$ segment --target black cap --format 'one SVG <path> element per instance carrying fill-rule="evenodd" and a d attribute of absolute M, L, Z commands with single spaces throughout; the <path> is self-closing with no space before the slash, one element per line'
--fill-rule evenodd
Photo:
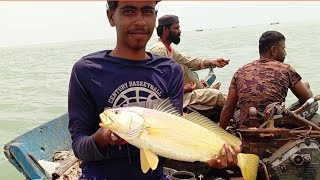
<path fill-rule="evenodd" d="M 179 21 L 178 16 L 174 15 L 165 15 L 163 16 L 158 19 L 158 25 L 169 25 L 175 23 L 179 23 Z"/>

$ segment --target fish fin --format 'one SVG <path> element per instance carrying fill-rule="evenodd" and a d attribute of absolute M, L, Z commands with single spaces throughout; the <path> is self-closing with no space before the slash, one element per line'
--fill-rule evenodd
<path fill-rule="evenodd" d="M 242 143 L 240 139 L 233 135 L 228 132 L 219 126 L 211 120 L 208 118 L 196 112 L 193 112 L 189 114 L 184 114 L 182 117 L 199 125 L 213 132 L 217 135 L 221 137 L 226 143 L 233 147 L 237 147 L 241 146 Z"/>
<path fill-rule="evenodd" d="M 148 133 L 148 134 L 153 135 L 159 134 L 160 133 L 160 129 L 158 128 L 146 128 L 146 129 Z"/>
<path fill-rule="evenodd" d="M 143 173 L 147 173 L 150 168 L 150 166 L 145 155 L 144 151 L 140 149 L 140 159 L 141 169 Z"/>
<path fill-rule="evenodd" d="M 180 116 L 180 114 L 177 109 L 173 106 L 169 98 L 167 98 L 165 99 L 160 101 L 156 108 L 154 109 L 156 110 L 172 114 L 179 116 Z"/>
<path fill-rule="evenodd" d="M 238 161 L 238 165 L 242 173 L 244 180 L 256 180 L 259 163 L 259 159 L 260 160 L 258 156 L 254 154 L 248 154 L 240 153 L 237 155 Z"/>
<path fill-rule="evenodd" d="M 140 150 L 141 166 L 142 170 L 145 174 L 147 172 L 150 167 L 153 171 L 154 170 L 157 168 L 159 160 L 157 155 L 151 151 L 147 149 L 142 149 Z"/>

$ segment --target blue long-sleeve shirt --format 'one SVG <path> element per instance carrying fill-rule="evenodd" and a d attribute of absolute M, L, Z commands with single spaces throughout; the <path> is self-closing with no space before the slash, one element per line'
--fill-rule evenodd
<path fill-rule="evenodd" d="M 113 57 L 108 55 L 111 51 L 100 51 L 86 56 L 76 62 L 72 70 L 70 80 L 68 102 L 69 124 L 69 130 L 71 134 L 73 151 L 77 157 L 83 161 L 81 166 L 83 172 L 95 175 L 107 179 L 159 179 L 163 172 L 163 168 L 164 158 L 160 158 L 159 164 L 157 169 L 153 171 L 149 170 L 147 174 L 142 173 L 140 165 L 139 149 L 131 145 L 113 146 L 104 152 L 100 152 L 93 140 L 92 136 L 99 128 L 99 115 L 106 107 L 139 106 L 152 108 L 161 99 L 170 98 L 174 106 L 182 113 L 183 79 L 181 67 L 169 58 L 148 54 L 152 58 L 145 60 L 131 60 Z"/>

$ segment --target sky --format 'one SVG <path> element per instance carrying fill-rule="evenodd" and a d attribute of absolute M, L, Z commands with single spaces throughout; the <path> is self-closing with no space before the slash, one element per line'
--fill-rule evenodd
<path fill-rule="evenodd" d="M 109 26 L 106 15 L 105 1 L 20 1 L 0 1 L 0 46 L 9 46 L 55 42 L 101 39 L 112 37 L 114 38 L 115 29 Z M 197 29 L 208 29 L 215 28 L 261 24 L 275 22 L 305 21 L 309 20 L 320 19 L 320 1 L 222 1 L 162 1 L 157 6 L 159 18 L 165 14 L 174 14 L 179 16 L 182 31 L 191 31 Z"/>

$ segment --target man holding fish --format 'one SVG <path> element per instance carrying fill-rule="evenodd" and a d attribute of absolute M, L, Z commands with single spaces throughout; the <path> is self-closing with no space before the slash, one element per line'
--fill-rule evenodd
<path fill-rule="evenodd" d="M 113 109 L 129 107 L 138 107 L 155 108 L 164 99 L 170 99 L 170 105 L 162 106 L 162 113 L 168 114 L 172 117 L 179 117 L 182 113 L 183 79 L 182 68 L 169 58 L 153 55 L 144 49 L 154 30 L 157 12 L 155 8 L 157 1 L 108 1 L 107 15 L 110 25 L 116 28 L 117 34 L 117 43 L 115 49 L 97 52 L 85 56 L 75 63 L 71 73 L 68 99 L 69 129 L 72 140 L 72 147 L 76 156 L 82 161 L 82 173 L 80 179 L 108 179 L 115 180 L 133 179 L 144 180 L 164 178 L 163 169 L 165 158 L 158 156 L 148 148 L 139 149 L 137 144 L 131 143 L 132 137 L 138 137 L 140 132 L 154 134 L 160 133 L 159 129 L 148 126 L 139 115 L 132 112 L 126 112 L 121 120 L 110 118 L 116 116 L 121 111 L 113 111 Z M 205 158 L 209 166 L 220 168 L 237 164 L 237 154 L 240 147 L 233 146 L 235 150 L 226 145 L 220 144 L 219 149 L 212 158 Z M 112 108 L 112 113 L 102 113 L 105 108 Z M 130 138 L 125 140 L 119 137 L 127 137 L 122 132 L 126 132 L 130 130 L 128 134 Z M 185 126 L 184 121 L 178 121 L 181 127 Z M 119 127 L 119 131 L 112 129 L 114 127 Z M 158 147 L 162 145 L 152 143 Z M 130 116 L 130 120 L 125 118 Z"/>

